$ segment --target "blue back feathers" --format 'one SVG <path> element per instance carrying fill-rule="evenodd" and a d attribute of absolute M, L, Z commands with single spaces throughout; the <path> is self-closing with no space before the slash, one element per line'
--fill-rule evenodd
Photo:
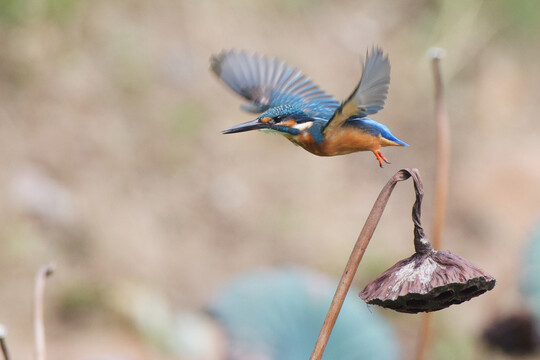
<path fill-rule="evenodd" d="M 363 118 L 356 118 L 350 119 L 344 124 L 356 127 L 362 130 L 367 133 L 377 137 L 380 135 L 384 138 L 404 146 L 409 146 L 409 145 L 396 137 L 391 133 L 388 127 L 369 118 L 365 117 Z"/>

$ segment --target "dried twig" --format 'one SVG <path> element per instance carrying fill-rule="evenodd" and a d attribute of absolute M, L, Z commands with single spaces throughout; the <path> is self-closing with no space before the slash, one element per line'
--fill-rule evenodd
<path fill-rule="evenodd" d="M 417 346 L 416 351 L 416 360 L 425 360 L 431 339 L 432 331 L 432 312 L 427 312 L 422 315 L 422 321 L 420 327 Z"/>
<path fill-rule="evenodd" d="M 4 359 L 4 360 L 8 360 L 10 359 L 5 340 L 5 338 L 7 334 L 7 332 L 4 326 L 0 324 L 0 346 Z"/>
<path fill-rule="evenodd" d="M 44 319 L 43 314 L 43 298 L 46 280 L 46 278 L 52 275 L 54 271 L 54 265 L 47 265 L 40 268 L 37 273 L 35 278 L 34 311 L 34 325 L 36 360 L 46 360 L 45 341 Z"/>
<path fill-rule="evenodd" d="M 446 106 L 444 98 L 444 89 L 440 67 L 440 61 L 444 56 L 444 50 L 440 48 L 431 48 L 428 53 L 432 60 L 432 65 L 434 81 L 435 118 L 437 125 L 437 136 L 435 187 L 434 210 L 432 240 L 434 249 L 440 249 L 442 244 L 442 235 L 444 227 L 445 216 L 448 188 L 450 147 L 449 141 L 450 137 L 449 123 Z M 422 320 L 417 347 L 416 360 L 425 360 L 431 338 L 431 325 L 432 313 L 425 313 Z"/>
<path fill-rule="evenodd" d="M 390 196 L 397 182 L 408 179 L 412 173 L 417 173 L 418 169 L 405 169 L 397 172 L 388 182 L 384 187 L 377 198 L 360 234 L 353 249 L 342 276 L 317 340 L 313 351 L 310 360 L 320 360 L 322 357 L 331 333 L 340 311 L 347 293 L 350 287 L 364 253 L 379 221 Z"/>
<path fill-rule="evenodd" d="M 448 190 L 450 151 L 450 133 L 448 116 L 444 96 L 444 89 L 440 67 L 440 61 L 444 56 L 444 50 L 439 48 L 433 48 L 429 50 L 432 61 L 432 66 L 434 79 L 435 103 L 435 118 L 437 125 L 437 149 L 435 185 L 434 212 L 432 238 L 432 242 L 435 249 L 440 249 L 442 244 L 442 236 L 444 225 Z"/>

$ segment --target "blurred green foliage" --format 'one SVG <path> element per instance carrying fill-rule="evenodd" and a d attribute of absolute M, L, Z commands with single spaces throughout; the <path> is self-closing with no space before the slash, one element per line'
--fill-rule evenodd
<path fill-rule="evenodd" d="M 72 14 L 76 11 L 77 6 L 80 6 L 82 1 L 80 0 L 45 0 L 46 8 L 45 6 L 47 16 L 55 20 L 60 22 L 67 21 Z"/>
<path fill-rule="evenodd" d="M 78 6 L 79 6 L 84 2 L 81 0 L 2 0 L 0 3 L 0 21 L 4 22 L 11 25 L 15 25 L 32 18 L 42 18 L 62 23 L 68 20 L 75 12 Z"/>
<path fill-rule="evenodd" d="M 488 1 L 484 2 L 484 6 L 490 11 L 493 23 L 498 24 L 510 36 L 523 35 L 527 37 L 532 36 L 536 37 L 537 33 L 540 28 L 540 23 L 538 19 L 540 12 L 540 1 L 534 0 L 507 1 L 505 0 L 496 0 L 494 1 Z"/>
<path fill-rule="evenodd" d="M 58 295 L 58 311 L 62 319 L 66 321 L 82 324 L 86 321 L 94 321 L 97 315 L 108 312 L 108 295 L 103 284 L 83 282 L 82 281 L 65 287 Z"/>
<path fill-rule="evenodd" d="M 201 132 L 203 127 L 207 120 L 207 116 L 202 105 L 196 101 L 188 99 L 182 99 L 174 108 L 170 117 L 172 125 L 176 132 L 183 137 L 188 138 L 196 137 Z"/>
<path fill-rule="evenodd" d="M 27 10 L 26 9 L 27 2 L 18 0 L 2 0 L 0 3 L 0 19 L 4 22 L 15 23 L 19 21 L 24 17 Z"/>
<path fill-rule="evenodd" d="M 473 352 L 473 343 L 474 339 L 472 339 L 468 336 L 460 333 L 447 332 L 444 337 L 438 337 L 434 345 L 433 353 L 434 353 L 433 359 L 446 360 L 452 360 L 471 359 Z"/>

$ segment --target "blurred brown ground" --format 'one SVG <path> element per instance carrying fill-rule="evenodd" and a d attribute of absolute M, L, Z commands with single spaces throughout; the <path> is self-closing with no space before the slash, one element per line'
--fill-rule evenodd
<path fill-rule="evenodd" d="M 253 267 L 295 263 L 339 276 L 376 195 L 390 176 L 402 167 L 419 167 L 425 183 L 424 223 L 430 224 L 435 154 L 431 67 L 426 52 L 433 45 L 447 49 L 443 65 L 452 136 L 452 156 L 448 214 L 444 248 L 464 256 L 498 278 L 496 289 L 470 302 L 436 314 L 434 359 L 497 359 L 478 343 L 478 331 L 494 313 L 519 306 L 517 284 L 522 246 L 540 210 L 540 150 L 540 84 L 539 47 L 540 3 L 493 1 L 290 1 L 172 1 L 4 0 L 0 6 L 0 270 L 0 320 L 9 330 L 8 344 L 15 359 L 32 359 L 31 303 L 34 273 L 39 266 L 54 260 L 58 272 L 48 281 L 46 313 L 49 359 L 96 359 L 108 354 L 129 359 L 169 359 L 167 355 L 147 343 L 97 295 L 127 283 L 147 286 L 161 292 L 176 308 L 198 311 L 227 279 Z M 220 130 L 253 117 L 239 110 L 240 99 L 209 73 L 209 56 L 225 48 L 240 48 L 278 56 L 307 73 L 317 84 L 340 99 L 347 97 L 360 77 L 359 57 L 374 43 L 388 51 L 392 65 L 392 82 L 386 108 L 372 118 L 389 126 L 395 135 L 412 145 L 408 148 L 388 148 L 384 153 L 392 163 L 381 170 L 371 152 L 331 158 L 318 158 L 275 136 L 253 133 L 224 136 Z M 412 253 L 411 183 L 398 185 L 361 266 L 355 283 L 360 287 L 380 271 Z M 420 317 L 386 312 L 386 316 L 397 326 L 407 360 L 412 356 Z M 71 301 L 83 291 L 91 295 Z M 90 305 L 81 311 L 79 302 Z"/>

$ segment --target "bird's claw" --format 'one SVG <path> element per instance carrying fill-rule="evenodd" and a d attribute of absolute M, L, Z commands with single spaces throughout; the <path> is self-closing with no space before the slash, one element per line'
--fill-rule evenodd
<path fill-rule="evenodd" d="M 382 163 L 383 161 L 388 164 L 390 164 L 390 162 L 384 157 L 380 151 L 375 151 L 374 153 L 378 161 L 381 168 L 383 168 L 383 164 Z"/>

